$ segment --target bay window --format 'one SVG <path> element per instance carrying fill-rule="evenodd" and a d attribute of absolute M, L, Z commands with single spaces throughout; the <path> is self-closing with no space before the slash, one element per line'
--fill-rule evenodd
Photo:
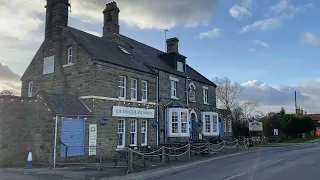
<path fill-rule="evenodd" d="M 188 109 L 178 108 L 172 108 L 168 110 L 168 127 L 169 131 L 168 132 L 168 136 L 175 137 L 188 137 L 189 135 L 189 120 Z"/>
<path fill-rule="evenodd" d="M 125 120 L 118 120 L 118 143 L 117 148 L 121 148 L 125 146 Z"/>
<path fill-rule="evenodd" d="M 202 115 L 203 128 L 202 129 L 203 135 L 210 136 L 220 135 L 219 134 L 218 118 L 218 114 L 214 112 L 203 112 Z"/>

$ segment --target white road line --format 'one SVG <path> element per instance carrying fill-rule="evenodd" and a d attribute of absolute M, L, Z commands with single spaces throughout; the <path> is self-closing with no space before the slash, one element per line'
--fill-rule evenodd
<path fill-rule="evenodd" d="M 245 173 L 241 173 L 230 177 L 223 180 L 230 180 L 243 175 L 248 173 L 250 172 L 243 172 Z"/>
<path fill-rule="evenodd" d="M 230 177 L 223 180 L 230 180 L 238 177 L 246 174 L 250 172 L 251 171 L 246 171 L 248 172 L 244 172 Z M 281 160 L 277 160 L 269 163 L 263 166 L 266 167 L 279 162 L 285 160 L 283 159 L 279 159 Z"/>
<path fill-rule="evenodd" d="M 269 163 L 264 166 L 265 167 L 266 167 L 279 162 L 285 160 L 283 159 L 279 159 L 281 160 L 274 161 Z"/>

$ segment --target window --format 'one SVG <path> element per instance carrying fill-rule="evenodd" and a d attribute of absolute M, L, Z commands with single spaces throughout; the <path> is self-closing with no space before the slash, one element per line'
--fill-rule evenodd
<path fill-rule="evenodd" d="M 179 61 L 177 61 L 177 70 L 181 72 L 184 72 L 183 63 Z"/>
<path fill-rule="evenodd" d="M 189 124 L 188 109 L 176 108 L 172 108 L 168 110 L 168 125 L 169 127 L 168 136 L 175 137 L 188 137 L 189 135 Z"/>
<path fill-rule="evenodd" d="M 28 97 L 32 97 L 33 95 L 33 81 L 29 81 L 28 84 Z"/>
<path fill-rule="evenodd" d="M 137 144 L 137 121 L 135 120 L 131 120 L 130 129 L 130 146 L 136 146 Z"/>
<path fill-rule="evenodd" d="M 208 87 L 205 87 L 204 85 L 203 90 L 203 100 L 204 104 L 208 104 Z"/>
<path fill-rule="evenodd" d="M 54 73 L 54 56 L 52 56 L 44 58 L 43 67 L 43 75 Z"/>
<path fill-rule="evenodd" d="M 177 98 L 177 92 L 175 91 L 177 91 L 176 87 L 177 89 L 177 81 L 171 80 L 171 98 Z"/>
<path fill-rule="evenodd" d="M 147 145 L 147 120 L 142 120 L 141 123 L 141 145 L 143 146 Z"/>
<path fill-rule="evenodd" d="M 72 64 L 72 47 L 69 47 L 68 50 L 68 62 L 66 63 L 71 64 Z"/>
<path fill-rule="evenodd" d="M 229 131 L 231 134 L 232 130 L 232 120 L 229 120 Z"/>
<path fill-rule="evenodd" d="M 130 54 L 124 47 L 118 46 L 121 51 L 126 54 L 130 55 Z"/>
<path fill-rule="evenodd" d="M 210 115 L 205 115 L 205 132 L 207 133 L 211 133 L 211 122 Z"/>
<path fill-rule="evenodd" d="M 227 131 L 227 122 L 225 118 L 223 121 L 223 129 L 226 134 Z"/>
<path fill-rule="evenodd" d="M 137 100 L 137 79 L 131 78 L 131 100 Z"/>
<path fill-rule="evenodd" d="M 118 120 L 118 143 L 117 147 L 120 148 L 125 146 L 125 120 Z"/>
<path fill-rule="evenodd" d="M 141 81 L 142 83 L 141 87 L 142 93 L 142 101 L 146 102 L 147 100 L 147 81 Z"/>
<path fill-rule="evenodd" d="M 119 83 L 119 92 L 120 90 L 119 94 L 119 98 L 121 99 L 125 99 L 126 97 L 126 77 L 122 76 L 118 77 L 120 78 Z"/>
<path fill-rule="evenodd" d="M 202 131 L 204 135 L 208 136 L 219 135 L 218 117 L 218 114 L 214 112 L 203 112 L 202 115 L 203 128 Z"/>

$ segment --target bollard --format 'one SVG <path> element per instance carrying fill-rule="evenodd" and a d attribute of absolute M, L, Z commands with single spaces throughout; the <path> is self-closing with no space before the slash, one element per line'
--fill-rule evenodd
<path fill-rule="evenodd" d="M 162 163 L 165 164 L 165 148 L 166 147 L 162 146 Z"/>
<path fill-rule="evenodd" d="M 133 151 L 129 149 L 129 172 L 132 173 L 133 173 Z"/>

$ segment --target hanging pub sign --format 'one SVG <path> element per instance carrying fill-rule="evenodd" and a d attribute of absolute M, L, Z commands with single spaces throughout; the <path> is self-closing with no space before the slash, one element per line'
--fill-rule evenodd
<path fill-rule="evenodd" d="M 189 85 L 188 97 L 190 102 L 195 102 L 196 101 L 195 96 L 195 85 L 191 82 Z"/>

